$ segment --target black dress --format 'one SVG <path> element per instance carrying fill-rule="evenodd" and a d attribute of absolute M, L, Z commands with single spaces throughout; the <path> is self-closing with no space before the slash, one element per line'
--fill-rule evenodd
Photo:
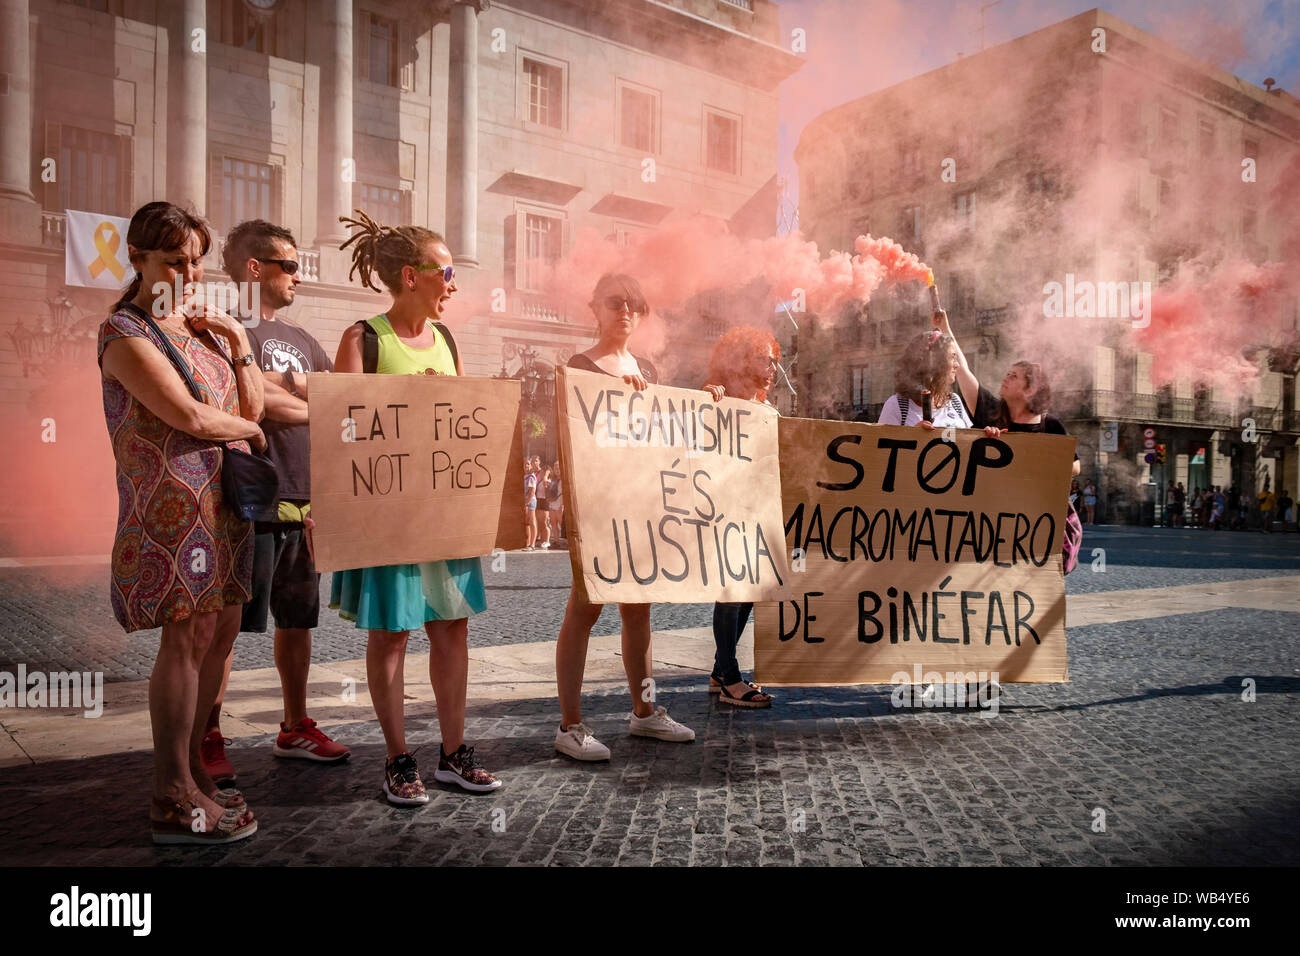
<path fill-rule="evenodd" d="M 585 355 L 580 353 L 571 357 L 567 363 L 567 367 L 608 375 L 613 375 L 606 371 Z M 649 384 L 659 384 L 657 372 L 653 364 L 643 357 L 633 354 L 643 376 Z"/>

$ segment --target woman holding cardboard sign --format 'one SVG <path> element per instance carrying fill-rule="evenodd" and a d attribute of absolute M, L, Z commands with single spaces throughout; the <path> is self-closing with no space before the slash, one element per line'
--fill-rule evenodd
<path fill-rule="evenodd" d="M 339 609 L 341 616 L 368 630 L 367 673 L 369 688 L 388 749 L 383 788 L 389 802 L 398 805 L 425 804 L 429 798 L 405 738 L 403 669 L 409 631 L 423 627 L 430 640 L 430 675 L 443 739 L 435 779 L 476 792 L 500 788 L 501 781 L 477 764 L 473 749 L 463 742 L 468 673 L 467 618 L 486 609 L 486 597 L 479 558 L 350 570 L 334 573 L 330 606 Z M 359 220 L 340 219 L 358 230 L 342 246 L 354 244 L 353 272 L 359 271 L 363 284 L 379 292 L 371 277 L 377 274 L 394 299 L 386 313 L 348 327 L 340 342 L 334 371 L 388 374 L 462 374 L 451 334 L 437 320 L 456 287 L 451 253 L 440 235 L 418 226 L 383 227 L 359 211 Z"/>
<path fill-rule="evenodd" d="M 606 274 L 597 283 L 590 304 L 597 322 L 598 341 L 593 347 L 569 360 L 568 367 L 615 376 L 639 391 L 658 381 L 653 364 L 630 353 L 628 342 L 648 307 L 638 282 L 628 275 Z M 557 642 L 556 657 L 557 683 L 562 717 L 555 744 L 556 750 L 583 762 L 609 760 L 611 751 L 597 740 L 581 718 L 581 690 L 590 633 L 604 606 L 586 602 L 575 587 L 571 591 Z M 623 662 L 634 704 L 629 724 L 630 734 L 687 743 L 696 739 L 693 731 L 668 717 L 666 708 L 654 705 L 649 604 L 620 604 Z"/>
<path fill-rule="evenodd" d="M 780 353 L 779 345 L 770 333 L 751 327 L 741 326 L 730 329 L 719 339 L 710 357 L 708 390 L 722 396 L 766 404 L 767 393 L 773 386 Z M 715 661 L 709 684 L 709 692 L 719 694 L 719 702 L 746 708 L 770 708 L 773 699 L 757 684 L 742 678 L 736 656 L 739 640 L 753 609 L 753 603 L 715 602 L 713 618 L 715 645 Z"/>

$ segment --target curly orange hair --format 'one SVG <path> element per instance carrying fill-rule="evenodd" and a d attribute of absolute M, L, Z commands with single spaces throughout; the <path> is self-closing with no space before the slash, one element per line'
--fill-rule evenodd
<path fill-rule="evenodd" d="M 750 326 L 736 326 L 727 331 L 714 346 L 709 363 L 709 383 L 724 386 L 728 395 L 744 394 L 756 378 L 761 380 L 767 369 L 769 353 L 780 360 L 780 346 L 770 333 Z M 767 391 L 761 387 L 754 400 L 761 402 L 766 401 Z"/>

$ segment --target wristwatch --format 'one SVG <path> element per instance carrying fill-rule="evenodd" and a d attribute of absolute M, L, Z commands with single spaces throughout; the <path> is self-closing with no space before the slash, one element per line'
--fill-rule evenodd
<path fill-rule="evenodd" d="M 233 358 L 232 363 L 237 366 L 247 366 L 252 364 L 254 359 L 253 353 L 251 351 L 244 355 Z"/>

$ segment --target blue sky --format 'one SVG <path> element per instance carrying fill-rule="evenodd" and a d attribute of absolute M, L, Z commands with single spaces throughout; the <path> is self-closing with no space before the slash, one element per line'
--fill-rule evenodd
<path fill-rule="evenodd" d="M 790 183 L 792 197 L 798 181 L 792 154 L 805 123 L 829 108 L 955 61 L 959 52 L 969 55 L 980 50 L 981 0 L 778 0 L 783 42 L 789 45 L 792 29 L 804 29 L 807 39 L 806 65 L 781 87 L 779 171 Z M 996 45 L 1098 7 L 1259 86 L 1270 75 L 1287 91 L 1300 96 L 1300 0 L 1118 0 L 1101 4 L 1064 0 L 1003 0 L 983 12 L 985 46 Z"/>

